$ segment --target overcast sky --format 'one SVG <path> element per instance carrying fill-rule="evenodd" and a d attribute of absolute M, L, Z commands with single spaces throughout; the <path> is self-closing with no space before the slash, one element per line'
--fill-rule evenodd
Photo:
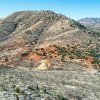
<path fill-rule="evenodd" d="M 68 17 L 72 18 L 76 20 L 86 17 L 95 17 L 100 18 L 100 0 L 0 0 L 0 15 L 1 19 L 3 17 L 5 17 L 10 14 L 17 11 L 30 10 L 51 10 L 56 12 L 59 13 L 66 15 Z"/>

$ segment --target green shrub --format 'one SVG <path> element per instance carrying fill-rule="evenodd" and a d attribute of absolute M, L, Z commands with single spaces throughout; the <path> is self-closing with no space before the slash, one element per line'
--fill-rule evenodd
<path fill-rule="evenodd" d="M 57 95 L 58 99 L 59 100 L 69 100 L 69 99 L 61 95 Z"/>
<path fill-rule="evenodd" d="M 22 53 L 21 56 L 24 57 L 28 55 L 30 53 L 28 52 L 24 52 L 26 53 Z"/>
<path fill-rule="evenodd" d="M 79 50 L 78 50 L 74 52 L 74 56 L 75 54 L 78 58 L 82 58 L 83 57 L 83 53 Z"/>
<path fill-rule="evenodd" d="M 91 48 L 88 52 L 89 56 L 97 57 L 98 56 L 98 52 L 96 50 L 92 49 Z"/>
<path fill-rule="evenodd" d="M 43 93 L 47 93 L 46 86 L 42 86 L 41 89 L 43 92 Z"/>
<path fill-rule="evenodd" d="M 19 87 L 16 87 L 14 90 L 14 92 L 19 93 L 21 92 Z"/>
<path fill-rule="evenodd" d="M 93 60 L 92 64 L 100 64 L 100 60 L 97 58 L 93 58 Z"/>

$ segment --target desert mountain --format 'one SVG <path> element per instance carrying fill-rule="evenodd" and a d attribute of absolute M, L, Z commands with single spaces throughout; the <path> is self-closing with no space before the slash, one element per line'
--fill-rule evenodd
<path fill-rule="evenodd" d="M 22 11 L 20 12 L 16 12 L 3 19 L 0 20 L 0 100 L 100 100 L 100 37 L 99 33 L 92 31 L 86 27 L 71 19 L 63 15 L 55 13 L 51 11 Z"/>
<path fill-rule="evenodd" d="M 0 19 L 0 23 L 2 20 L 3 19 Z"/>
<path fill-rule="evenodd" d="M 100 65 L 100 38 L 99 34 L 93 31 L 88 30 L 86 27 L 71 19 L 63 15 L 54 13 L 55 12 L 49 11 L 22 11 L 20 12 L 16 12 L 2 20 L 0 23 L 0 64 L 4 64 L 16 66 L 28 66 L 33 67 L 36 69 L 49 69 L 58 67 L 57 68 L 59 69 L 66 68 L 66 66 L 64 66 L 64 63 L 68 63 L 68 66 L 70 63 L 74 63 L 78 66 L 86 66 L 95 66 L 97 69 Z M 45 68 L 41 68 L 41 66 L 45 66 Z"/>
<path fill-rule="evenodd" d="M 81 18 L 78 22 L 85 26 L 90 28 L 94 30 L 95 31 L 96 31 L 100 32 L 100 18 L 83 18 L 82 20 Z"/>

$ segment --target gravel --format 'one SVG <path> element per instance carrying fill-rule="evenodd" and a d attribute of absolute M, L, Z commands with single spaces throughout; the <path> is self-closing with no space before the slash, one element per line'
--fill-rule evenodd
<path fill-rule="evenodd" d="M 98 72 L 92 73 L 88 71 L 55 71 L 33 71 L 32 69 L 24 68 L 17 67 L 17 68 L 10 67 L 2 65 L 0 67 L 0 100 L 100 100 L 100 73 Z"/>

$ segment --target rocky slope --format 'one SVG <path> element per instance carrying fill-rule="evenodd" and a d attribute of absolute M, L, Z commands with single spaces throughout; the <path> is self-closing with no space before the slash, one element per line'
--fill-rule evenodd
<path fill-rule="evenodd" d="M 23 12 L 18 12 L 14 13 L 1 21 L 0 26 L 0 63 L 3 64 L 17 66 L 29 67 L 33 67 L 36 69 L 51 69 L 55 68 L 56 65 L 64 65 L 65 62 L 68 61 L 72 63 L 72 62 L 76 62 L 78 64 L 82 63 L 81 64 L 83 67 L 84 65 L 93 66 L 99 68 L 100 61 L 99 56 L 100 58 L 100 39 L 99 34 L 89 30 L 88 29 L 77 22 L 65 16 L 58 14 L 55 13 L 51 11 L 21 11 Z M 61 66 L 58 66 L 57 70 L 61 68 Z"/>
<path fill-rule="evenodd" d="M 80 19 L 78 22 L 85 26 L 90 28 L 95 31 L 100 32 L 100 18 L 82 18 L 84 19 Z"/>
<path fill-rule="evenodd" d="M 75 70 L 77 71 L 72 70 L 66 71 L 37 71 L 29 70 L 28 68 L 16 67 L 18 68 L 1 65 L 0 68 L 0 100 L 100 100 L 100 73 L 94 70 L 81 71 Z M 66 67 L 68 67 L 67 65 Z"/>

